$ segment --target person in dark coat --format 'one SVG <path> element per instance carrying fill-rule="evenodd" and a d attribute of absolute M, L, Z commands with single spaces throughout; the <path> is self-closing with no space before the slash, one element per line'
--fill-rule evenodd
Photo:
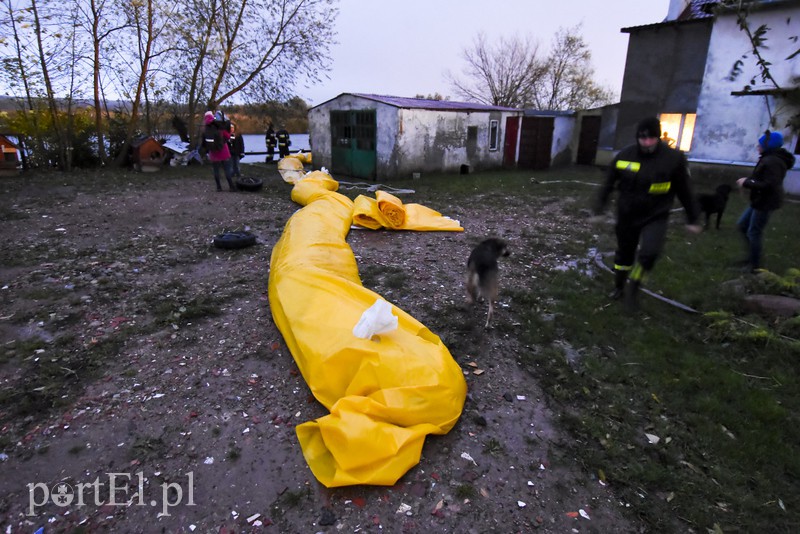
<path fill-rule="evenodd" d="M 231 137 L 227 125 L 225 121 L 216 119 L 213 112 L 207 111 L 204 116 L 204 121 L 205 127 L 203 135 L 208 153 L 208 159 L 212 164 L 213 174 L 216 184 L 217 191 L 222 191 L 220 176 L 220 171 L 224 172 L 230 191 L 236 191 L 236 187 L 232 180 L 232 170 L 230 158 L 230 152 L 227 140 Z M 217 131 L 221 136 L 221 141 L 218 148 L 213 148 L 211 142 L 216 136 Z"/>
<path fill-rule="evenodd" d="M 289 148 L 291 145 L 290 135 L 287 130 L 282 126 L 276 135 L 280 158 L 283 158 L 289 155 Z"/>
<path fill-rule="evenodd" d="M 604 209 L 613 190 L 618 189 L 616 233 L 617 245 L 614 261 L 615 285 L 611 296 L 615 299 L 625 296 L 626 309 L 633 310 L 636 306 L 636 295 L 647 273 L 652 270 L 664 247 L 668 226 L 668 219 L 676 195 L 684 208 L 687 218 L 687 231 L 698 234 L 703 228 L 696 224 L 699 213 L 692 194 L 687 159 L 682 151 L 671 148 L 661 140 L 661 125 L 657 117 L 643 119 L 637 126 L 636 133 L 637 143 L 622 149 L 612 162 L 605 183 L 601 188 L 594 209 L 595 214 L 600 214 Z"/>
<path fill-rule="evenodd" d="M 233 177 L 241 177 L 239 162 L 245 155 L 245 148 L 243 136 L 238 134 L 237 135 L 235 123 L 231 123 L 230 138 L 228 142 L 229 148 L 231 154 L 232 174 Z"/>
<path fill-rule="evenodd" d="M 761 155 L 751 175 L 737 179 L 737 185 L 741 188 L 750 190 L 750 203 L 737 221 L 737 226 L 746 241 L 748 253 L 747 258 L 741 262 L 748 273 L 761 268 L 763 243 L 763 234 L 772 212 L 781 207 L 784 195 L 783 182 L 788 170 L 795 164 L 795 157 L 783 148 L 784 139 L 781 133 L 767 130 L 758 140 L 757 149 Z"/>
<path fill-rule="evenodd" d="M 272 123 L 270 123 L 266 132 L 265 137 L 265 142 L 267 150 L 266 163 L 271 163 L 273 160 L 275 152 L 275 149 L 277 145 L 277 141 L 274 129 Z"/>

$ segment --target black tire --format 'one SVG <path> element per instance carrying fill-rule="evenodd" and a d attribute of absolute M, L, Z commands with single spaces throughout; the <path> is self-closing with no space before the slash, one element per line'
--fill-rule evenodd
<path fill-rule="evenodd" d="M 260 190 L 263 186 L 263 182 L 261 178 L 249 177 L 239 177 L 236 182 L 237 187 L 241 190 L 246 191 L 256 191 Z"/>
<path fill-rule="evenodd" d="M 243 232 L 227 232 L 215 236 L 213 243 L 215 247 L 225 249 L 238 249 L 248 247 L 254 245 L 256 242 L 256 236 L 248 232 L 241 231 Z"/>

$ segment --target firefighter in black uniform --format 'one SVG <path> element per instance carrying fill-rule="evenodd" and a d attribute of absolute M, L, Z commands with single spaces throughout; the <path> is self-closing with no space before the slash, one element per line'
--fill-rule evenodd
<path fill-rule="evenodd" d="M 289 155 L 289 148 L 291 144 L 290 135 L 285 128 L 281 127 L 281 128 L 276 134 L 280 158 L 283 158 Z"/>
<path fill-rule="evenodd" d="M 663 248 L 666 238 L 669 215 L 676 195 L 685 209 L 688 223 L 685 229 L 692 233 L 702 232 L 702 227 L 696 224 L 699 213 L 692 194 L 687 161 L 683 152 L 670 148 L 661 139 L 660 120 L 654 117 L 641 120 L 636 129 L 637 143 L 621 150 L 611 163 L 606 181 L 602 187 L 594 209 L 595 214 L 600 214 L 605 207 L 613 190 L 618 189 L 616 233 L 617 247 L 614 260 L 615 288 L 611 296 L 615 299 L 625 296 L 625 304 L 629 311 L 635 309 L 637 292 L 646 274 L 653 269 L 655 263 Z"/>
<path fill-rule="evenodd" d="M 275 149 L 277 145 L 277 141 L 274 129 L 272 123 L 269 123 L 268 128 L 265 134 L 265 142 L 267 150 L 267 156 L 265 161 L 268 163 L 272 162 L 274 157 Z"/>

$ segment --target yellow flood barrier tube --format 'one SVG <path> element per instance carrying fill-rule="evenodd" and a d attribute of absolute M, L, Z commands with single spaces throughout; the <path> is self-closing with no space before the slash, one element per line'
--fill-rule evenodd
<path fill-rule="evenodd" d="M 418 321 L 397 307 L 392 306 L 392 313 L 398 317 L 398 329 L 367 339 L 357 338 L 352 331 L 365 311 L 381 297 L 361 284 L 354 255 L 345 240 L 353 219 L 353 201 L 336 191 L 336 182 L 323 173 L 315 172 L 293 185 L 292 199 L 304 206 L 290 218 L 272 252 L 269 279 L 269 300 L 273 317 L 312 393 L 331 414 L 299 425 L 296 431 L 305 459 L 316 478 L 327 487 L 361 484 L 392 485 L 419 461 L 425 437 L 429 434 L 445 434 L 454 426 L 461 414 L 466 395 L 466 383 L 461 369 L 439 338 Z"/>

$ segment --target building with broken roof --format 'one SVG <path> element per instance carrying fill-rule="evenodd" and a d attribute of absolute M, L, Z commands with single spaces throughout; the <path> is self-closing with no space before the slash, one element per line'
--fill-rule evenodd
<path fill-rule="evenodd" d="M 752 34 L 763 30 L 764 41 L 758 52 L 769 67 L 769 77 L 763 76 L 748 35 L 740 26 L 736 9 L 711 0 L 671 0 L 668 15 L 663 22 L 621 29 L 630 35 L 620 103 L 604 110 L 598 162 L 608 162 L 617 150 L 633 142 L 637 121 L 646 116 L 658 116 L 667 135 L 695 165 L 719 165 L 752 167 L 757 160 L 756 141 L 765 130 L 780 131 L 786 140 L 784 148 L 800 155 L 800 65 L 800 0 L 755 0 L 748 2 L 746 23 Z M 800 195 L 800 171 L 798 165 L 788 173 L 785 183 L 787 191 Z"/>

